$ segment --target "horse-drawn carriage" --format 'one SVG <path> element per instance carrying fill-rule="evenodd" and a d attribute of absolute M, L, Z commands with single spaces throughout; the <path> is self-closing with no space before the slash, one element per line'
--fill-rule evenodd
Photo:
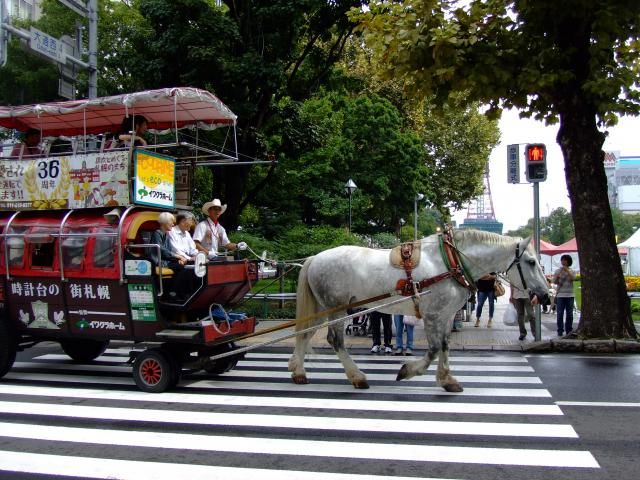
<path fill-rule="evenodd" d="M 158 213 L 190 204 L 191 178 L 194 166 L 236 163 L 238 153 L 225 147 L 228 139 L 235 139 L 235 115 L 211 93 L 189 88 L 161 90 L 89 100 L 0 108 L 0 126 L 24 131 L 36 129 L 43 135 L 60 140 L 54 149 L 20 150 L 19 157 L 0 161 L 0 378 L 12 368 L 17 352 L 45 340 L 58 341 L 66 353 L 80 362 L 97 358 L 112 340 L 134 341 L 145 349 L 132 351 L 134 380 L 141 390 L 158 393 L 178 384 L 183 368 L 221 373 L 234 367 L 241 353 L 257 346 L 235 348 L 234 341 L 255 331 L 255 318 L 227 315 L 219 305 L 232 306 L 241 300 L 258 278 L 258 262 L 245 260 L 209 262 L 200 258 L 192 267 L 197 280 L 187 300 L 178 304 L 164 294 L 173 273 L 152 262 L 154 249 L 158 259 L 160 246 L 150 242 L 150 235 L 158 226 Z M 467 284 L 492 271 L 517 271 L 515 283 L 541 298 L 547 296 L 547 285 L 530 243 L 493 234 L 459 231 L 445 239 L 440 234 L 400 248 L 400 265 L 389 261 L 389 251 L 341 247 L 321 253 L 305 261 L 298 282 L 296 321 L 278 327 L 296 326 L 297 344 L 288 365 L 295 383 L 307 383 L 304 360 L 311 335 L 329 318 L 328 339 L 345 368 L 348 379 L 358 388 L 367 388 L 367 380 L 344 349 L 342 321 L 376 311 L 423 316 L 430 348 L 424 358 L 404 363 L 397 376 L 398 380 L 425 373 L 430 363 L 440 356 L 436 379 L 448 391 L 463 390 L 451 373 L 448 362 L 448 336 L 454 314 L 468 298 Z M 115 131 L 125 116 L 143 115 L 156 140 L 145 147 L 114 148 L 105 133 Z M 228 128 L 233 132 L 220 138 L 221 148 L 200 143 L 196 128 Z M 346 309 L 364 307 L 364 311 L 343 317 Z"/>
<path fill-rule="evenodd" d="M 238 160 L 236 152 L 199 143 L 195 128 L 229 128 L 234 139 L 235 115 L 210 92 L 190 88 L 160 90 L 88 100 L 0 108 L 0 126 L 21 130 L 36 129 L 53 144 L 67 145 L 58 154 L 38 146 L 38 154 L 0 159 L 0 377 L 11 369 L 17 352 L 46 340 L 59 342 L 66 353 L 77 361 L 88 362 L 102 354 L 111 340 L 134 341 L 144 348 L 132 351 L 133 376 L 140 390 L 160 392 L 177 385 L 183 368 L 222 373 L 234 367 L 239 357 L 210 358 L 233 350 L 235 338 L 254 332 L 256 318 L 229 314 L 219 307 L 236 305 L 258 279 L 258 262 L 224 257 L 209 263 L 202 254 L 190 268 L 194 281 L 189 298 L 178 303 L 166 294 L 176 272 L 155 263 L 161 246 L 151 243 L 151 233 L 157 229 L 159 212 L 188 208 L 194 164 L 227 164 Z M 125 116 L 143 115 L 156 139 L 143 148 L 134 147 L 110 148 L 112 134 Z"/>

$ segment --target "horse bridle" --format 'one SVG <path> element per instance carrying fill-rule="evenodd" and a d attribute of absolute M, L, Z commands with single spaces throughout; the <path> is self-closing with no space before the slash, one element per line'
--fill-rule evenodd
<path fill-rule="evenodd" d="M 517 267 L 521 282 L 524 290 L 527 291 L 527 284 L 523 274 L 520 260 L 525 250 L 520 253 L 520 248 L 519 242 L 516 246 L 515 257 L 509 266 L 505 271 L 506 275 L 514 265 Z"/>

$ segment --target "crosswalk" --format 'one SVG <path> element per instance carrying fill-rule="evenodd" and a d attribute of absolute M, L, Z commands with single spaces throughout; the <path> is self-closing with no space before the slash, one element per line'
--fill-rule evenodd
<path fill-rule="evenodd" d="M 59 353 L 44 353 L 28 360 L 20 359 L 0 383 L 0 476 L 43 475 L 83 478 L 152 479 L 318 479 L 355 480 L 391 478 L 453 479 L 567 478 L 596 479 L 601 468 L 592 454 L 581 445 L 580 438 L 524 356 L 517 354 L 452 354 L 452 371 L 466 388 L 462 393 L 452 394 L 435 385 L 433 368 L 425 376 L 395 383 L 395 375 L 405 357 L 353 355 L 371 383 L 370 390 L 356 390 L 346 381 L 342 367 L 333 354 L 311 354 L 306 364 L 310 385 L 294 385 L 287 370 L 288 351 L 268 350 L 249 353 L 234 370 L 216 378 L 201 372 L 186 374 L 176 390 L 156 395 L 137 391 L 127 365 L 128 347 L 109 349 L 91 365 L 77 365 Z"/>

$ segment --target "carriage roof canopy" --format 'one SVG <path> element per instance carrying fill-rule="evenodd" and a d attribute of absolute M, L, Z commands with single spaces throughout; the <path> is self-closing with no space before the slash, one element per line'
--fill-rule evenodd
<path fill-rule="evenodd" d="M 55 102 L 35 105 L 0 107 L 0 126 L 25 131 L 30 128 L 41 130 L 46 136 L 70 136 L 88 134 L 97 134 L 117 131 L 126 115 L 144 115 L 148 122 L 148 128 L 155 130 L 164 130 L 196 125 L 200 128 L 216 128 L 226 126 L 235 126 L 237 116 L 214 95 L 207 91 L 188 87 L 182 88 L 169 88 L 83 100 Z"/>

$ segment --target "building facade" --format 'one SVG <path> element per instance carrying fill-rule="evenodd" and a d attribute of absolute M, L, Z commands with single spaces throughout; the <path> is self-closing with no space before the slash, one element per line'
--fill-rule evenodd
<path fill-rule="evenodd" d="M 605 171 L 607 176 L 608 194 L 611 207 L 618 209 L 624 213 L 640 213 L 640 156 L 622 156 L 617 152 L 606 152 L 604 163 Z"/>

